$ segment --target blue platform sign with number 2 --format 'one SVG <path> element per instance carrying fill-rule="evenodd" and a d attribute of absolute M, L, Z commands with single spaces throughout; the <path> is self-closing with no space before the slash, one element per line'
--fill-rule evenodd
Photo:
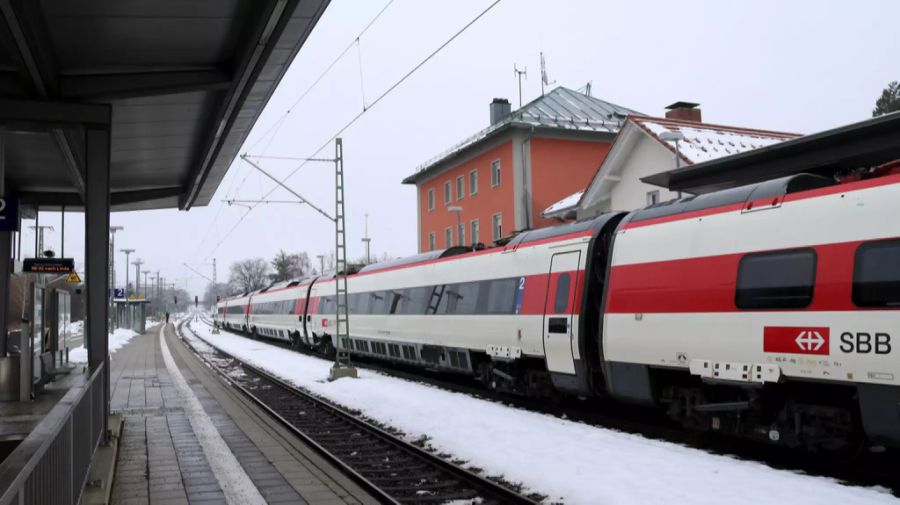
<path fill-rule="evenodd" d="M 16 199 L 11 197 L 0 198 L 0 231 L 18 231 L 19 227 L 18 212 L 18 203 Z"/>

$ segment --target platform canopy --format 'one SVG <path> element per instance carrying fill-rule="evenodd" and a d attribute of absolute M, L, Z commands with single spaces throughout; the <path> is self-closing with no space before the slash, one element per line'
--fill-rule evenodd
<path fill-rule="evenodd" d="M 874 166 L 900 159 L 900 111 L 890 114 L 745 152 L 656 174 L 642 178 L 643 182 L 667 188 L 671 190 L 699 194 L 746 185 L 800 173 L 809 173 L 830 176 L 839 171 Z"/>
<path fill-rule="evenodd" d="M 0 109 L 4 109 L 5 178 L 8 192 L 13 190 L 22 202 L 38 204 L 45 208 L 66 204 L 70 208 L 82 206 L 85 193 L 83 123 L 107 122 L 110 133 L 110 185 L 112 210 L 175 208 L 185 210 L 208 203 L 272 93 L 329 2 L 324 0 L 0 0 Z M 33 128 L 35 117 L 45 125 L 50 118 L 60 127 Z"/>

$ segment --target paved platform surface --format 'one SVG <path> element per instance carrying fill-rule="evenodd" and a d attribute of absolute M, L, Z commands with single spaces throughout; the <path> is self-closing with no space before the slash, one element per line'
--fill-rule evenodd
<path fill-rule="evenodd" d="M 189 401 L 175 384 L 163 358 L 158 328 L 151 328 L 111 356 L 111 408 L 124 416 L 125 424 L 113 486 L 112 504 L 206 504 L 236 502 L 234 495 L 225 496 L 235 487 L 235 482 L 222 482 L 206 456 L 210 450 L 192 428 Z M 176 365 L 211 422 L 252 483 L 238 483 L 255 488 L 267 503 L 357 504 L 378 503 L 376 501 L 233 389 L 229 388 L 174 335 L 174 327 L 170 324 L 165 331 L 166 343 Z"/>

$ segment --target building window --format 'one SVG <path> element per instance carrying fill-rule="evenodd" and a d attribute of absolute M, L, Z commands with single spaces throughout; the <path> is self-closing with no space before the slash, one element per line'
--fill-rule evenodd
<path fill-rule="evenodd" d="M 456 178 L 456 200 L 462 200 L 464 196 L 465 190 L 465 177 L 461 175 Z"/>
<path fill-rule="evenodd" d="M 470 222 L 470 238 L 473 244 L 479 243 L 479 222 L 476 218 Z"/>
<path fill-rule="evenodd" d="M 433 188 L 428 190 L 427 196 L 428 210 L 430 211 L 434 210 L 435 204 L 435 197 L 434 190 Z"/>
<path fill-rule="evenodd" d="M 472 169 L 469 174 L 469 187 L 470 195 L 474 195 L 477 194 L 478 188 L 478 173 L 477 169 Z"/>
<path fill-rule="evenodd" d="M 428 247 L 429 251 L 431 251 L 435 250 L 436 244 L 436 235 L 433 231 L 429 233 L 429 242 L 428 240 L 429 245 Z"/>
<path fill-rule="evenodd" d="M 491 183 L 492 187 L 496 187 L 500 186 L 501 180 L 501 163 L 499 159 L 492 161 L 491 168 Z"/>
<path fill-rule="evenodd" d="M 502 238 L 502 214 L 498 213 L 492 216 L 492 240 L 495 242 Z"/>
<path fill-rule="evenodd" d="M 816 255 L 814 249 L 798 249 L 794 250 L 748 254 L 740 259 L 735 302 L 737 307 L 743 309 L 797 309 L 807 307 L 812 301 L 815 281 Z"/>
<path fill-rule="evenodd" d="M 458 239 L 458 245 L 462 246 L 466 244 L 465 237 L 465 224 L 461 222 L 457 225 L 458 231 L 457 229 Z"/>
<path fill-rule="evenodd" d="M 444 185 L 444 203 L 448 205 L 451 201 L 452 197 L 452 185 L 450 181 L 447 181 Z"/>
<path fill-rule="evenodd" d="M 863 243 L 856 251 L 852 293 L 853 302 L 860 307 L 895 308 L 900 306 L 900 239 Z"/>
<path fill-rule="evenodd" d="M 448 248 L 452 247 L 452 242 L 453 232 L 451 227 L 447 227 L 445 230 L 445 247 Z"/>
<path fill-rule="evenodd" d="M 659 190 L 655 190 L 647 192 L 646 197 L 646 202 L 647 206 L 651 206 L 659 203 L 660 199 L 660 194 Z"/>

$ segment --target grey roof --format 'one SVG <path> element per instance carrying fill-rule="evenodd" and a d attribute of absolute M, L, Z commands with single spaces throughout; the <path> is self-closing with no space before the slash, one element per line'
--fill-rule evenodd
<path fill-rule="evenodd" d="M 114 0 L 0 2 L 0 95 L 8 117 L 11 105 L 34 109 L 29 103 L 59 103 L 106 107 L 111 116 L 110 175 L 112 209 L 125 210 L 176 207 L 183 209 L 208 204 L 247 135 L 293 59 L 328 5 L 328 0 L 300 0 L 283 2 L 228 0 L 156 0 L 145 2 Z M 7 160 L 6 182 L 25 201 L 50 207 L 64 204 L 75 208 L 82 204 L 84 180 L 84 149 L 78 129 L 49 128 L 36 131 L 9 124 L 4 135 Z"/>
<path fill-rule="evenodd" d="M 627 116 L 642 113 L 560 86 L 514 111 L 504 119 L 473 135 L 419 166 L 416 172 L 403 180 L 403 184 L 413 184 L 432 173 L 434 168 L 446 159 L 456 155 L 490 137 L 509 128 L 536 128 L 565 131 L 616 133 Z"/>

